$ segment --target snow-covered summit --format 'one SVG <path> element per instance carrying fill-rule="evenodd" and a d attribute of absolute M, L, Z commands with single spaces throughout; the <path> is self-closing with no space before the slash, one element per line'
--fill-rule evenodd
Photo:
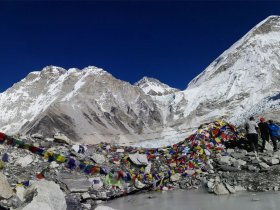
<path fill-rule="evenodd" d="M 280 93 L 280 16 L 270 16 L 258 24 L 209 65 L 206 69 L 189 83 L 188 87 L 184 92 L 188 102 L 184 112 L 185 116 L 194 117 L 194 110 L 196 115 L 196 121 L 200 122 L 204 120 L 208 120 L 219 117 L 223 117 L 237 124 L 241 124 L 251 115 L 260 115 L 268 111 L 268 107 L 262 110 L 263 105 L 259 104 L 268 103 L 267 98 L 272 97 Z"/>
<path fill-rule="evenodd" d="M 168 138 L 168 143 L 180 140 L 190 131 L 202 123 L 222 118 L 238 125 L 242 124 L 249 116 L 262 116 L 276 117 L 275 113 L 280 113 L 280 16 L 271 16 L 258 24 L 216 59 L 200 74 L 190 82 L 186 90 L 180 91 L 162 83 L 156 79 L 145 77 L 134 85 L 117 79 L 103 69 L 92 66 L 87 67 L 83 69 L 73 68 L 66 70 L 60 67 L 49 66 L 40 71 L 31 72 L 23 79 L 4 92 L 0 94 L 0 129 L 10 134 L 20 132 L 24 134 L 37 133 L 48 135 L 60 132 L 74 140 L 83 141 L 94 143 L 101 141 L 110 141 L 116 143 L 142 141 L 154 139 L 160 139 L 164 141 Z"/>
<path fill-rule="evenodd" d="M 154 96 L 156 95 L 158 96 L 165 95 L 179 91 L 178 89 L 172 88 L 156 79 L 147 77 L 143 77 L 142 79 L 134 84 L 135 85 L 141 88 L 146 94 Z"/>
<path fill-rule="evenodd" d="M 215 79 L 215 75 L 220 73 L 229 68 L 237 70 L 237 68 L 232 68 L 231 64 L 238 62 L 239 65 L 238 68 L 241 69 L 243 64 L 248 65 L 252 68 L 258 67 L 258 63 L 261 63 L 267 57 L 268 59 L 267 50 L 271 50 L 278 47 L 279 43 L 280 21 L 280 16 L 269 16 L 254 27 L 239 40 L 235 43 L 228 49 L 225 51 L 217 58 L 200 74 L 191 81 L 188 85 L 188 90 L 214 78 Z M 244 55 L 242 62 L 238 61 L 242 56 Z M 246 71 L 247 67 L 242 70 Z"/>

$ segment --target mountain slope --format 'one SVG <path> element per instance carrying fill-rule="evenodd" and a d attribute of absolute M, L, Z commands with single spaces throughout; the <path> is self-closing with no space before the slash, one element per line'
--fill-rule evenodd
<path fill-rule="evenodd" d="M 47 136 L 52 136 L 57 132 L 61 132 L 73 140 L 94 143 L 102 141 L 108 141 L 120 143 L 133 143 L 141 141 L 157 139 L 163 142 L 175 143 L 188 135 L 191 131 L 202 123 L 211 121 L 221 118 L 225 119 L 237 125 L 242 125 L 249 116 L 265 116 L 276 119 L 280 109 L 280 16 L 270 16 L 252 29 L 214 61 L 200 74 L 190 82 L 186 90 L 182 91 L 172 88 L 154 79 L 145 77 L 134 85 L 117 79 L 107 72 L 97 67 L 88 67 L 82 70 L 73 68 L 68 70 L 53 66 L 45 67 L 42 71 L 32 72 L 24 79 L 17 83 L 0 95 L 0 127 L 2 131 L 13 134 L 18 132 L 22 134 L 40 133 Z"/>
<path fill-rule="evenodd" d="M 114 138 L 113 134 L 139 134 L 146 130 L 148 131 L 162 127 L 162 119 L 159 111 L 150 96 L 146 95 L 140 88 L 130 85 L 129 83 L 118 80 L 104 70 L 94 67 L 89 67 L 82 70 L 74 69 L 67 70 L 57 67 L 50 66 L 45 68 L 40 72 L 32 72 L 24 79 L 0 95 L 2 103 L 0 104 L 2 121 L 0 126 L 3 131 L 26 133 L 31 133 L 38 132 L 48 136 L 53 134 L 59 131 L 71 138 L 79 140 L 92 141 L 106 141 L 111 136 Z"/>
<path fill-rule="evenodd" d="M 274 96 L 280 93 L 280 18 L 279 16 L 270 16 L 256 26 L 237 42 L 227 50 L 207 67 L 203 72 L 191 81 L 184 93 L 188 101 L 183 114 L 192 120 L 191 124 L 195 124 L 210 120 L 218 117 L 222 117 L 238 125 L 243 123 L 250 115 L 260 115 L 268 111 L 274 107 L 270 103 L 269 98 Z M 279 103 L 274 101 L 273 103 L 278 105 L 274 108 L 279 109 Z M 267 108 L 262 109 L 264 106 Z"/>
<path fill-rule="evenodd" d="M 154 96 L 159 96 L 166 95 L 172 93 L 177 92 L 180 90 L 173 88 L 172 88 L 167 85 L 162 83 L 158 80 L 153 78 L 145 77 L 144 76 L 141 80 L 134 84 L 135 85 L 141 88 L 146 94 Z"/>

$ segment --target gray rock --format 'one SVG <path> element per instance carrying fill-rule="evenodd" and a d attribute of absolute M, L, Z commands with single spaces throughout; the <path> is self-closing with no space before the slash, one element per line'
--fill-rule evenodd
<path fill-rule="evenodd" d="M 268 169 L 269 167 L 270 166 L 263 162 L 260 162 L 259 165 L 262 169 Z"/>
<path fill-rule="evenodd" d="M 248 168 L 249 171 L 256 171 L 257 168 L 255 166 L 251 165 L 249 165 Z"/>
<path fill-rule="evenodd" d="M 275 152 L 274 151 L 273 155 L 279 157 L 280 157 L 280 150 L 279 150 Z"/>
<path fill-rule="evenodd" d="M 272 158 L 270 163 L 273 165 L 279 164 L 279 159 L 273 158 Z"/>
<path fill-rule="evenodd" d="M 71 195 L 69 195 L 65 197 L 67 205 L 67 210 L 82 210 L 82 207 L 80 201 L 76 198 Z"/>
<path fill-rule="evenodd" d="M 21 167 L 25 167 L 32 163 L 34 159 L 32 155 L 26 155 L 26 156 L 19 158 L 15 163 L 16 165 L 20 165 Z"/>
<path fill-rule="evenodd" d="M 82 204 L 83 208 L 87 210 L 90 210 L 91 208 L 91 204 L 87 204 L 89 203 L 85 204 Z"/>
<path fill-rule="evenodd" d="M 147 155 L 146 154 L 142 154 L 136 153 L 134 154 L 130 154 L 129 157 L 132 162 L 137 165 L 148 165 L 149 163 L 147 157 Z"/>
<path fill-rule="evenodd" d="M 229 194 L 229 192 L 226 188 L 223 183 L 219 183 L 221 184 L 217 184 L 214 188 L 214 193 L 217 195 L 224 195 Z"/>
<path fill-rule="evenodd" d="M 255 157 L 255 153 L 253 152 L 249 152 L 248 151 L 247 156 L 254 157 Z"/>
<path fill-rule="evenodd" d="M 91 155 L 91 159 L 98 164 L 103 164 L 106 160 L 107 159 L 103 156 L 105 155 L 97 154 L 96 153 Z"/>
<path fill-rule="evenodd" d="M 58 185 L 52 181 L 40 180 L 42 181 L 31 181 L 31 187 L 28 188 L 25 192 L 25 199 L 28 195 L 28 194 L 32 193 L 34 197 L 33 197 L 31 202 L 21 210 L 34 210 L 43 209 L 62 210 L 66 210 L 67 207 L 65 198 L 64 194 L 60 189 L 59 185 Z"/>
<path fill-rule="evenodd" d="M 246 191 L 247 190 L 243 187 L 239 185 L 238 185 L 234 187 L 235 191 L 238 192 L 242 191 Z"/>
<path fill-rule="evenodd" d="M 233 159 L 229 156 L 222 156 L 219 158 L 219 162 L 222 163 L 226 164 L 227 165 L 231 165 L 231 159 Z"/>
<path fill-rule="evenodd" d="M 54 142 L 59 143 L 66 144 L 68 145 L 72 143 L 72 142 L 67 136 L 62 133 L 57 133 L 52 137 L 54 138 Z"/>
<path fill-rule="evenodd" d="M 25 188 L 23 186 L 20 186 L 16 187 L 16 194 L 18 198 L 22 201 L 26 200 L 25 199 L 24 196 Z"/>
<path fill-rule="evenodd" d="M 210 189 L 214 188 L 215 184 L 214 186 L 214 182 L 208 181 L 207 183 L 207 187 Z"/>
<path fill-rule="evenodd" d="M 236 193 L 236 191 L 233 187 L 226 183 L 225 186 L 230 193 Z"/>
<path fill-rule="evenodd" d="M 90 194 L 88 192 L 84 192 L 86 193 L 83 193 L 81 197 L 82 197 L 83 201 L 84 200 L 91 198 Z"/>
<path fill-rule="evenodd" d="M 230 148 L 226 150 L 228 154 L 234 153 L 235 151 L 236 150 Z"/>
<path fill-rule="evenodd" d="M 41 143 L 40 141 L 40 147 L 48 148 L 52 146 L 51 142 L 46 141 L 42 141 Z"/>
<path fill-rule="evenodd" d="M 273 146 L 268 142 L 266 142 L 265 147 L 266 150 L 269 151 L 273 151 Z"/>
<path fill-rule="evenodd" d="M 14 194 L 14 193 L 7 180 L 6 176 L 4 174 L 0 173 L 0 199 L 2 198 L 7 199 L 13 196 Z"/>
<path fill-rule="evenodd" d="M 173 175 L 170 177 L 170 180 L 173 182 L 179 181 L 181 177 L 181 174 L 177 173 Z"/>
<path fill-rule="evenodd" d="M 71 193 L 76 192 L 87 192 L 89 188 L 90 188 L 92 184 L 89 181 L 86 176 L 82 175 L 77 175 L 73 174 L 63 173 L 64 174 L 60 174 L 60 176 L 59 180 L 67 186 L 67 188 Z"/>
<path fill-rule="evenodd" d="M 105 192 L 97 192 L 97 197 L 100 199 L 107 199 L 108 197 L 107 198 L 107 193 Z"/>

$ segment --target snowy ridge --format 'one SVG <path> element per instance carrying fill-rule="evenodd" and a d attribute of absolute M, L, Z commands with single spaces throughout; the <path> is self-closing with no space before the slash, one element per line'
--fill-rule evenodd
<path fill-rule="evenodd" d="M 280 91 L 280 85 L 279 81 L 280 77 L 280 16 L 270 16 L 255 27 L 242 38 L 220 56 L 205 69 L 199 76 L 192 80 L 184 92 L 185 96 L 189 103 L 185 108 L 184 115 L 188 116 L 192 115 L 193 110 L 196 110 L 196 114 L 201 115 L 199 121 L 209 120 L 215 117 L 219 117 L 227 119 L 236 124 L 242 124 L 246 118 L 248 112 L 252 115 L 261 114 L 259 109 L 255 108 L 265 98 L 272 96 Z"/>
<path fill-rule="evenodd" d="M 153 78 L 145 77 L 144 76 L 141 80 L 134 84 L 135 85 L 140 87 L 146 94 L 154 96 L 158 96 L 165 95 L 179 91 L 178 89 L 172 88 L 167 85 L 160 82 L 160 81 Z"/>
<path fill-rule="evenodd" d="M 66 80 L 70 78 L 78 80 L 82 79 L 90 74 L 94 74 L 96 75 L 105 73 L 105 71 L 101 69 L 94 67 L 88 67 L 82 70 L 76 69 L 72 69 L 68 71 L 60 67 L 52 66 L 48 66 L 39 71 L 30 72 L 28 76 L 3 93 L 0 94 L 0 99 L 2 102 L 0 105 L 1 110 L 0 115 L 2 120 L 1 124 L 7 124 L 1 128 L 3 131 L 16 132 L 24 123 L 28 121 L 32 121 L 36 116 L 43 112 L 52 104 L 56 101 L 61 99 L 60 97 L 63 91 L 64 91 L 63 87 Z M 77 90 L 82 86 L 82 82 L 78 82 L 72 91 L 68 90 L 67 95 L 74 95 Z M 17 106 L 10 107 L 7 103 L 17 104 Z M 63 99 L 67 101 L 67 97 Z M 24 120 L 16 120 L 19 118 Z"/>
<path fill-rule="evenodd" d="M 266 116 L 270 118 L 279 120 L 280 104 L 280 16 L 270 16 L 258 24 L 214 61 L 200 74 L 190 82 L 186 90 L 182 91 L 170 87 L 153 78 L 145 77 L 134 85 L 117 79 L 103 69 L 92 66 L 87 67 L 81 70 L 74 68 L 68 70 L 54 66 L 47 66 L 41 71 L 35 71 L 30 73 L 23 79 L 4 92 L 0 94 L 0 115 L 1 119 L 0 126 L 1 130 L 11 134 L 19 132 L 25 134 L 40 133 L 47 136 L 60 132 L 75 141 L 82 141 L 92 143 L 103 141 L 119 143 L 152 147 L 176 143 L 189 134 L 202 123 L 219 119 L 223 119 L 237 125 L 242 125 L 249 116 Z M 158 141 L 151 142 L 153 139 Z"/>

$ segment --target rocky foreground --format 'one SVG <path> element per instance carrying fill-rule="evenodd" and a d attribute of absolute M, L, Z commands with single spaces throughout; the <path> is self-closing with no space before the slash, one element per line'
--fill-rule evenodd
<path fill-rule="evenodd" d="M 273 190 L 278 191 L 280 182 L 280 152 L 273 153 L 271 145 L 267 143 L 265 152 L 256 157 L 255 154 L 244 149 L 240 149 L 242 137 L 231 124 L 221 121 L 202 125 L 194 135 L 177 144 L 168 147 L 149 149 L 126 147 L 104 143 L 88 146 L 74 144 L 69 140 L 59 137 L 52 139 L 36 135 L 32 137 L 19 140 L 15 138 L 4 134 L 0 135 L 0 152 L 2 159 L 0 163 L 0 209 L 22 209 L 26 210 L 37 209 L 77 210 L 82 209 L 94 209 L 101 203 L 107 200 L 134 193 L 145 192 L 152 190 L 195 189 L 206 186 L 211 193 L 219 195 L 233 193 L 243 190 L 256 191 L 266 191 Z M 227 148 L 237 145 L 240 147 Z"/>

